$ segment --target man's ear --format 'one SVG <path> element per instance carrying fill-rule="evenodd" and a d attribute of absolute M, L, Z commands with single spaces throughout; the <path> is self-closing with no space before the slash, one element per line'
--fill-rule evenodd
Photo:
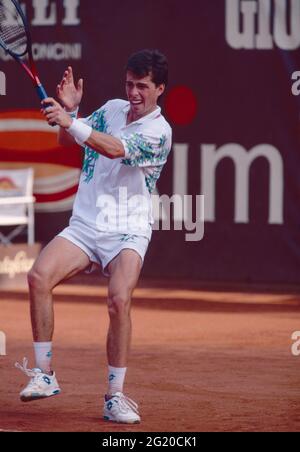
<path fill-rule="evenodd" d="M 166 88 L 165 84 L 161 84 L 161 86 L 160 84 L 158 88 L 159 92 L 159 96 L 161 96 L 164 92 Z"/>

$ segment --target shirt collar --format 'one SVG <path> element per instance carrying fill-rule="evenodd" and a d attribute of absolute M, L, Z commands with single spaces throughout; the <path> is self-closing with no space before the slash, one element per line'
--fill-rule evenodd
<path fill-rule="evenodd" d="M 161 109 L 158 105 L 157 107 L 154 111 L 147 115 L 146 115 L 139 119 L 129 124 L 128 126 L 130 126 L 134 124 L 143 124 L 146 120 L 153 119 L 160 116 L 161 114 Z M 128 103 L 123 109 L 126 119 L 127 119 L 127 115 L 130 109 L 130 104 L 128 101 Z"/>

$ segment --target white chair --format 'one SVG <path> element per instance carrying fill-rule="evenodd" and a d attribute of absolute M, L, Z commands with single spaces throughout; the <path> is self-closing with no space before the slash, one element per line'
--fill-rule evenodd
<path fill-rule="evenodd" d="M 32 168 L 16 170 L 4 170 L 0 169 L 0 227 L 18 226 L 5 236 L 0 230 L 0 243 L 6 245 L 10 245 L 12 240 L 18 235 L 27 227 L 28 245 L 33 245 L 35 240 L 34 235 L 34 207 L 35 199 L 33 196 L 33 189 L 34 173 Z"/>

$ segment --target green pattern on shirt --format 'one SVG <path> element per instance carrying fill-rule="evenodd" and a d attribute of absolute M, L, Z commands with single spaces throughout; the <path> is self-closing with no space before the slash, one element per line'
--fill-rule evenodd
<path fill-rule="evenodd" d="M 96 163 L 99 158 L 99 153 L 90 148 L 87 145 L 85 148 L 85 156 L 82 171 L 85 177 L 84 182 L 89 183 L 93 179 L 95 170 Z M 92 114 L 89 120 L 92 124 L 93 129 L 100 132 L 107 133 L 108 125 L 105 116 L 106 110 L 100 109 Z"/>
<path fill-rule="evenodd" d="M 130 158 L 121 160 L 123 164 L 134 167 L 135 166 L 143 166 L 143 164 L 148 164 L 149 162 L 155 164 L 154 160 L 155 158 L 155 150 L 152 144 L 144 140 L 143 136 L 142 134 L 134 133 L 130 138 L 126 138 L 125 140 L 130 154 Z"/>
<path fill-rule="evenodd" d="M 145 179 L 146 185 L 150 193 L 154 191 L 164 165 L 166 163 L 168 155 L 170 151 L 169 147 L 167 145 L 167 136 L 163 134 L 156 146 L 152 143 L 146 141 L 142 134 L 136 133 L 129 138 L 125 139 L 130 157 L 122 160 L 122 163 L 128 166 L 135 167 L 144 167 L 149 171 L 145 171 Z"/>
<path fill-rule="evenodd" d="M 145 176 L 146 185 L 148 189 L 150 194 L 154 192 L 157 182 L 160 177 L 162 169 L 162 167 L 161 167 L 153 169 L 153 172 Z"/>

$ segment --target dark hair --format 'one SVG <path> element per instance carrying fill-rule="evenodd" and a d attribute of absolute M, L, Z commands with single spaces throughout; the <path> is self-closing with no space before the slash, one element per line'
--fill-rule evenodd
<path fill-rule="evenodd" d="M 142 78 L 152 74 L 152 80 L 156 86 L 163 84 L 168 85 L 168 62 L 166 57 L 160 52 L 156 50 L 145 49 L 131 55 L 126 66 L 126 70 L 131 72 L 138 77 Z"/>

